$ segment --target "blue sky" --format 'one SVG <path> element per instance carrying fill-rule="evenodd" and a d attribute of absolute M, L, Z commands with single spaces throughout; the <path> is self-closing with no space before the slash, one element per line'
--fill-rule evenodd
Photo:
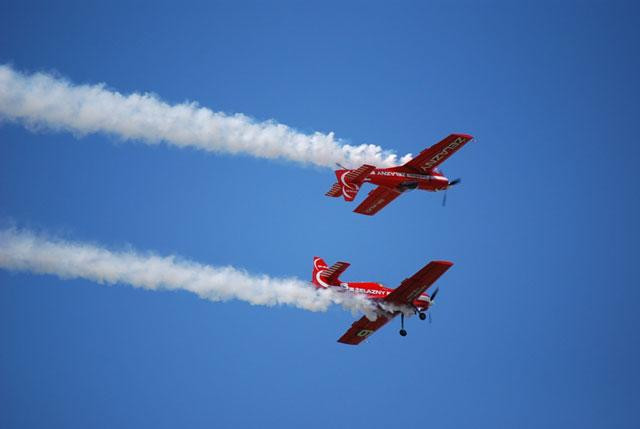
<path fill-rule="evenodd" d="M 355 318 L 337 306 L 322 314 L 286 307 L 259 307 L 240 302 L 212 303 L 185 292 L 158 292 L 0 270 L 0 426 L 5 427 L 349 427 L 428 425 L 435 427 L 638 427 L 639 339 L 637 245 L 639 216 L 636 167 L 640 152 L 633 135 L 639 112 L 638 7 L 634 2 L 437 2 L 426 6 L 419 3 L 326 2 L 322 4 L 230 2 L 180 4 L 4 1 L 0 7 L 0 62 L 25 72 L 46 71 L 79 83 L 101 83 L 119 92 L 150 91 L 172 104 L 190 99 L 216 111 L 245 113 L 259 120 L 273 119 L 305 132 L 330 132 L 354 144 L 374 143 L 401 153 L 416 153 L 454 131 L 477 137 L 442 166 L 447 175 L 464 179 L 442 208 L 441 195 L 416 192 L 405 195 L 372 219 L 351 213 L 354 206 L 322 196 L 334 180 L 332 170 L 292 163 L 129 142 L 104 134 L 79 136 L 4 122 L 0 127 L 0 220 L 82 242 L 181 256 L 210 265 L 232 264 L 255 273 L 310 278 L 312 256 L 351 261 L 346 280 L 377 280 L 393 288 L 431 259 L 450 259 L 456 264 L 440 281 L 441 291 L 431 325 L 412 318 L 402 339 L 394 322 L 361 347 L 351 348 L 335 342 Z"/>

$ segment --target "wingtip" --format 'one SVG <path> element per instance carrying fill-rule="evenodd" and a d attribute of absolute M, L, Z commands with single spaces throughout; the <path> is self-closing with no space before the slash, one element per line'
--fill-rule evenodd
<path fill-rule="evenodd" d="M 450 267 L 450 266 L 454 265 L 454 263 L 450 261 L 444 260 L 435 260 L 431 262 L 436 264 Z"/>
<path fill-rule="evenodd" d="M 352 211 L 355 213 L 361 214 L 367 216 L 372 216 L 376 214 L 374 213 L 367 213 L 363 211 L 359 211 L 357 208 Z"/>
<path fill-rule="evenodd" d="M 475 137 L 469 134 L 459 133 L 455 133 L 451 135 L 453 135 L 459 137 L 464 137 L 470 140 L 473 140 L 474 138 Z"/>

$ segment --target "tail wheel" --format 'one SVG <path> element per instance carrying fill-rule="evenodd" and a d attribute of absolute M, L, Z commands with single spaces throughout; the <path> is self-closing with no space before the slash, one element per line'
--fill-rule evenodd
<path fill-rule="evenodd" d="M 426 318 L 426 314 L 424 312 L 420 312 L 419 315 L 420 320 L 425 320 Z"/>
<path fill-rule="evenodd" d="M 405 336 L 407 335 L 407 331 L 403 329 L 402 328 L 399 332 L 400 335 L 404 337 Z"/>

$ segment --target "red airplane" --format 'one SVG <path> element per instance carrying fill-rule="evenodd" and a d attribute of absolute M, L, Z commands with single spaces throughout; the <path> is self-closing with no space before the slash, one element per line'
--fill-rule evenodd
<path fill-rule="evenodd" d="M 438 278 L 452 266 L 453 262 L 443 261 L 433 261 L 429 263 L 411 277 L 405 280 L 395 289 L 388 288 L 378 283 L 368 282 L 342 282 L 338 277 L 351 265 L 346 262 L 337 262 L 330 267 L 320 257 L 314 257 L 313 264 L 312 282 L 317 289 L 324 288 L 334 288 L 358 294 L 363 294 L 369 299 L 375 302 L 379 314 L 374 322 L 364 316 L 353 324 L 351 328 L 337 341 L 346 344 L 357 345 L 363 341 L 397 315 L 401 315 L 401 328 L 399 332 L 401 336 L 406 336 L 407 332 L 404 328 L 404 313 L 402 309 L 412 311 L 417 314 L 422 321 L 426 318 L 426 312 L 433 303 L 439 289 L 435 290 L 431 296 L 425 292 Z"/>
<path fill-rule="evenodd" d="M 440 142 L 423 151 L 417 156 L 402 166 L 380 169 L 366 164 L 354 170 L 342 169 L 335 171 L 337 181 L 325 195 L 332 197 L 344 197 L 345 201 L 353 201 L 363 183 L 368 182 L 379 186 L 370 192 L 368 196 L 354 211 L 366 215 L 374 215 L 393 200 L 406 191 L 416 189 L 431 191 L 438 191 L 445 190 L 459 183 L 461 179 L 449 180 L 436 168 L 443 162 L 464 145 L 473 139 L 471 135 L 461 134 L 451 134 Z"/>

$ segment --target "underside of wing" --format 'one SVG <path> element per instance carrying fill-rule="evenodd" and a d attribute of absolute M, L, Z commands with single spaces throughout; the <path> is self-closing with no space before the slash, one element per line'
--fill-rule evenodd
<path fill-rule="evenodd" d="M 354 212 L 370 216 L 375 214 L 400 195 L 403 192 L 382 186 L 378 186 L 369 193 L 367 197 L 354 211 Z"/>
<path fill-rule="evenodd" d="M 394 304 L 411 305 L 413 301 L 429 288 L 437 279 L 454 264 L 448 261 L 432 261 L 416 273 L 411 277 L 403 281 L 400 286 L 392 291 L 384 300 Z"/>
<path fill-rule="evenodd" d="M 464 134 L 452 134 L 447 137 L 438 143 L 421 152 L 420 154 L 404 165 L 404 167 L 408 167 L 420 173 L 427 173 L 438 166 L 473 138 L 472 136 Z"/>
<path fill-rule="evenodd" d="M 393 316 L 388 317 L 379 315 L 375 321 L 370 321 L 365 315 L 362 318 L 355 322 L 343 336 L 338 339 L 338 342 L 353 345 L 357 345 L 366 339 L 373 333 L 386 324 Z"/>

